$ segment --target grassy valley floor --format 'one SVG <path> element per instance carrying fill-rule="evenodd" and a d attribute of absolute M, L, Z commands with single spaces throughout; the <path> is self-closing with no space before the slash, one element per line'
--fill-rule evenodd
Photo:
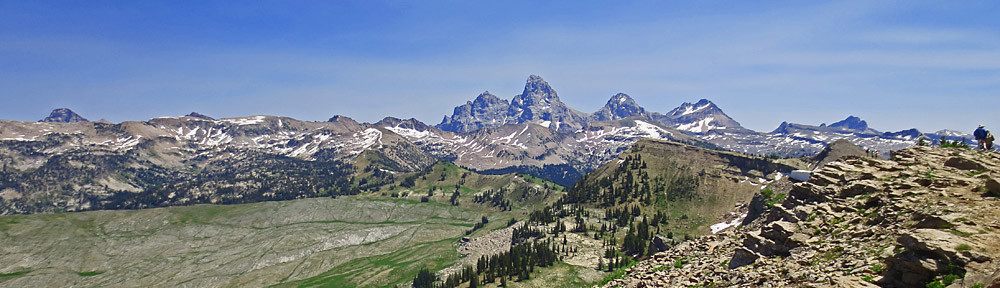
<path fill-rule="evenodd" d="M 436 270 L 457 262 L 456 242 L 485 215 L 490 215 L 489 229 L 501 228 L 509 217 L 502 214 L 434 202 L 424 203 L 410 200 L 343 197 L 337 199 L 319 198 L 237 205 L 204 205 L 138 210 L 3 216 L 0 222 L 0 286 L 13 287 L 109 287 L 186 286 L 190 287 L 265 286 L 385 287 L 410 281 L 421 267 Z"/>

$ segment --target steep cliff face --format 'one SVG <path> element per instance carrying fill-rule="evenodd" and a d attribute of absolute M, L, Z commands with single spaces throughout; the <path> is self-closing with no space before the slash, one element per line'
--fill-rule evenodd
<path fill-rule="evenodd" d="M 606 287 L 688 287 L 696 285 L 726 287 L 797 287 L 801 286 L 840 287 L 1000 287 L 1000 212 L 997 208 L 1000 185 L 994 178 L 1000 177 L 1000 155 L 965 149 L 916 147 L 896 152 L 892 160 L 853 158 L 832 162 L 816 171 L 808 182 L 792 183 L 783 181 L 772 184 L 751 202 L 748 216 L 741 227 L 732 228 L 679 245 L 629 269 L 626 277 L 609 283 Z"/>

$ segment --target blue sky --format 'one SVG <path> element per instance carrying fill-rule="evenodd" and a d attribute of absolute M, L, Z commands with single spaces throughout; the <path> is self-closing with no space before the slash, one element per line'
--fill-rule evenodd
<path fill-rule="evenodd" d="M 942 129 L 972 130 L 976 124 L 1000 125 L 1000 1 L 682 1 L 48 1 L 0 1 L 0 119 L 32 121 L 44 118 L 52 108 L 67 107 L 94 121 L 102 118 L 115 122 L 182 115 L 195 111 L 218 118 L 254 115 L 278 115 L 320 121 L 337 114 L 372 123 L 386 116 L 417 119 L 433 124 L 486 89 L 507 100 L 520 92 L 529 74 L 545 77 L 568 105 L 584 112 L 597 111 L 614 93 L 625 92 L 650 111 L 666 112 L 684 102 L 710 99 L 747 128 L 769 132 L 783 121 L 808 124 L 831 123 L 852 114 L 867 120 L 873 128 L 885 131 L 918 128 L 927 132 Z"/>

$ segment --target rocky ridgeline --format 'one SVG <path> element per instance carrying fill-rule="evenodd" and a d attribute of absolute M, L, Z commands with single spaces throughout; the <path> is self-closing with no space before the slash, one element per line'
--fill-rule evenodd
<path fill-rule="evenodd" d="M 627 270 L 625 277 L 608 283 L 607 287 L 975 287 L 1000 287 L 1000 183 L 993 179 L 1000 178 L 1000 155 L 965 149 L 916 147 L 899 151 L 889 160 L 852 157 L 831 163 L 815 171 L 809 181 L 801 183 L 779 182 L 755 197 L 749 207 L 749 214 L 741 226 L 681 244 L 668 251 L 660 253 Z"/>

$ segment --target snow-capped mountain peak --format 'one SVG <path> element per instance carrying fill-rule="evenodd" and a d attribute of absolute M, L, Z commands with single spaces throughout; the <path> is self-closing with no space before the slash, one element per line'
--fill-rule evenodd
<path fill-rule="evenodd" d="M 649 116 L 644 108 L 640 106 L 628 95 L 624 93 L 618 93 L 609 99 L 606 105 L 592 115 L 591 119 L 595 121 L 604 121 L 622 119 L 637 116 L 644 118 Z"/>
<path fill-rule="evenodd" d="M 727 115 L 717 106 L 706 99 L 702 99 L 695 103 L 684 103 L 669 112 L 665 115 L 653 115 L 660 122 L 682 131 L 698 134 L 708 133 L 714 131 L 722 131 L 736 133 L 744 133 L 749 131 Z"/>
<path fill-rule="evenodd" d="M 707 114 L 716 113 L 721 111 L 715 104 L 710 101 L 706 99 L 702 99 L 697 102 L 693 104 L 685 102 L 685 103 L 669 112 L 668 115 L 674 117 L 680 117 L 697 113 L 703 114 Z"/>

